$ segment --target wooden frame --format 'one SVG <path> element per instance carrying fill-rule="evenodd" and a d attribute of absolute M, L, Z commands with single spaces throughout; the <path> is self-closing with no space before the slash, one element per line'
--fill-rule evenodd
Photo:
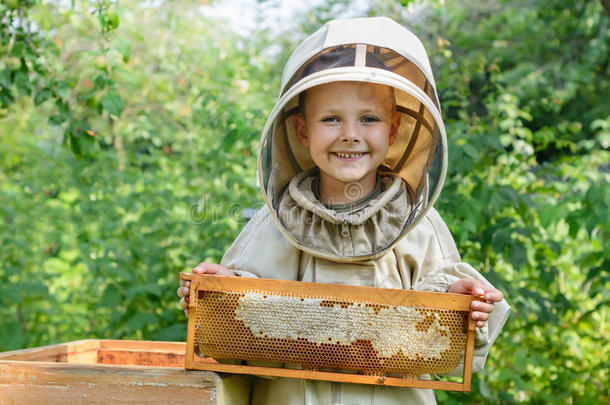
<path fill-rule="evenodd" d="M 480 299 L 469 295 L 378 288 L 267 279 L 260 279 L 181 273 L 180 278 L 190 281 L 190 287 L 187 336 L 185 360 L 185 369 L 189 369 L 278 377 L 285 377 L 342 382 L 461 391 L 470 391 L 476 323 L 471 317 L 470 302 Z M 411 379 L 396 377 L 384 377 L 336 372 L 226 364 L 222 364 L 208 357 L 202 358 L 195 354 L 195 333 L 199 291 L 234 292 L 248 292 L 257 291 L 281 294 L 332 297 L 337 299 L 358 300 L 384 305 L 398 305 L 424 308 L 468 311 L 468 317 L 462 382 Z"/>
<path fill-rule="evenodd" d="M 88 339 L 54 345 L 0 353 L 0 405 L 20 404 L 96 404 L 105 405 L 111 403 L 150 404 L 215 404 L 220 380 L 217 374 L 206 372 L 191 372 L 184 370 L 185 342 L 166 342 Z"/>

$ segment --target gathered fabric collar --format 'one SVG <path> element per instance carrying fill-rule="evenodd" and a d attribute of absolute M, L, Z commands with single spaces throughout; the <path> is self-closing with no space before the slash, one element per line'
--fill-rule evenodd
<path fill-rule="evenodd" d="M 281 224 L 295 241 L 309 250 L 320 251 L 322 256 L 338 258 L 360 256 L 364 257 L 376 254 L 392 245 L 405 231 L 413 217 L 414 208 L 409 199 L 406 187 L 400 175 L 388 172 L 378 172 L 379 194 L 370 199 L 363 199 L 364 203 L 356 205 L 350 210 L 338 212 L 330 208 L 317 198 L 312 185 L 319 175 L 316 168 L 300 173 L 292 179 L 282 194 L 277 206 L 277 211 Z"/>

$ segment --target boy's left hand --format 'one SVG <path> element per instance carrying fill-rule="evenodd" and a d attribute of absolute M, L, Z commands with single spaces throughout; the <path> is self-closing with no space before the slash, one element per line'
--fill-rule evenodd
<path fill-rule="evenodd" d="M 490 316 L 494 309 L 494 302 L 500 302 L 503 298 L 503 293 L 500 291 L 492 287 L 487 287 L 480 281 L 470 278 L 462 278 L 451 285 L 447 292 L 452 293 L 467 294 L 476 296 L 485 299 L 485 302 L 477 301 L 472 301 L 471 305 L 472 313 L 472 319 L 477 321 L 477 327 L 483 327 Z"/>

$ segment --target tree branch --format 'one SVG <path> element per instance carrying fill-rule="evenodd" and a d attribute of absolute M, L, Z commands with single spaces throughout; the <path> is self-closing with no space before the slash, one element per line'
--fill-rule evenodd
<path fill-rule="evenodd" d="M 601 3 L 604 9 L 607 16 L 610 17 L 610 0 L 600 0 Z"/>

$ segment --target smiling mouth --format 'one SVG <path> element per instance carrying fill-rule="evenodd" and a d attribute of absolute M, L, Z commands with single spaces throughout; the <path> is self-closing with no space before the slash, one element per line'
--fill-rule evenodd
<path fill-rule="evenodd" d="M 342 153 L 344 152 L 334 152 L 334 154 L 341 158 L 349 159 L 350 158 L 357 158 L 362 156 L 366 154 L 365 152 L 344 153 Z"/>

